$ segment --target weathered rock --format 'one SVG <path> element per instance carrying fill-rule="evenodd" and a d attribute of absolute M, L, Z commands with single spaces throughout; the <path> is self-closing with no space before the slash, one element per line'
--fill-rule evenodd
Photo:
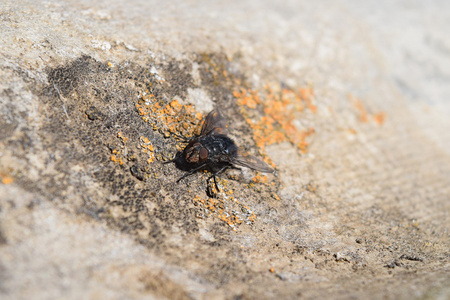
<path fill-rule="evenodd" d="M 444 1 L 424 5 L 420 2 L 362 3 L 358 2 L 294 1 L 286 3 L 249 1 L 224 4 L 156 1 L 105 1 L 94 4 L 75 1 L 48 1 L 39 5 L 28 1 L 7 1 L 0 6 L 0 293 L 1 299 L 168 298 L 172 299 L 255 298 L 450 298 L 449 281 L 450 170 L 449 39 L 449 4 Z M 273 162 L 278 172 L 264 176 L 247 169 L 226 171 L 220 178 L 221 191 L 213 194 L 207 173 L 199 172 L 176 184 L 183 171 L 162 162 L 170 159 L 183 144 L 181 137 L 193 136 L 200 125 L 201 115 L 218 106 L 229 122 L 229 133 L 244 150 Z"/>

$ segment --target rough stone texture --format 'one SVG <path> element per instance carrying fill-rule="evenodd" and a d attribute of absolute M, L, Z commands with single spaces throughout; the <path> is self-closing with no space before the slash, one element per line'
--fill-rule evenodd
<path fill-rule="evenodd" d="M 151 298 L 188 299 L 340 298 L 445 299 L 450 297 L 449 240 L 450 214 L 450 38 L 450 1 L 332 1 L 234 1 L 213 2 L 179 1 L 43 1 L 6 1 L 0 3 L 0 294 L 2 299 L 107 299 Z M 287 141 L 266 146 L 266 152 L 277 166 L 277 173 L 268 176 L 269 184 L 249 184 L 255 173 L 246 169 L 228 171 L 222 182 L 225 190 L 234 190 L 235 201 L 221 199 L 229 211 L 238 214 L 245 222 L 228 224 L 203 203 L 194 199 L 208 199 L 204 173 L 193 175 L 192 179 L 175 184 L 182 172 L 159 161 L 173 154 L 177 141 L 172 135 L 164 136 L 159 120 L 143 121 L 136 107 L 140 93 L 149 87 L 161 102 L 175 99 L 205 114 L 211 107 L 220 107 L 229 121 L 231 135 L 250 152 L 256 147 L 251 127 L 247 124 L 233 93 L 243 87 L 258 91 L 264 97 L 265 85 L 278 85 L 294 90 L 307 85 L 314 86 L 316 113 L 299 113 L 298 126 L 316 129 L 306 154 Z M 156 161 L 147 165 L 140 138 L 145 135 L 155 147 Z M 111 160 L 117 148 L 123 162 Z M 386 120 L 376 123 L 376 116 L 384 115 Z M 255 111 L 253 117 L 265 115 L 263 110 Z M 192 121 L 189 128 L 199 125 Z"/>

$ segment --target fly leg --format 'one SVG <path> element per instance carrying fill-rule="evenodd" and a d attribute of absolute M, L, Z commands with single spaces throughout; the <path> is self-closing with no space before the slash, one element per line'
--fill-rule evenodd
<path fill-rule="evenodd" d="M 200 166 L 195 168 L 191 170 L 187 173 L 185 174 L 177 180 L 177 184 L 178 183 L 183 179 L 193 174 L 197 171 L 205 167 L 206 165 L 206 163 L 205 163 L 201 165 Z"/>
<path fill-rule="evenodd" d="M 221 191 L 220 190 L 217 183 L 216 179 L 216 175 L 217 175 L 222 172 L 227 168 L 230 166 L 227 165 L 225 166 L 224 166 L 220 169 L 211 175 L 208 179 L 208 181 L 212 178 L 214 179 L 214 183 L 217 190 L 217 191 Z"/>

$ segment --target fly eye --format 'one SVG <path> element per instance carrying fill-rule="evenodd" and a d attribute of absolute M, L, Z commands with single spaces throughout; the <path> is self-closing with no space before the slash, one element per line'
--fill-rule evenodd
<path fill-rule="evenodd" d="M 206 160 L 208 156 L 208 152 L 206 148 L 202 147 L 201 149 L 200 147 L 199 154 L 200 160 L 202 161 Z"/>

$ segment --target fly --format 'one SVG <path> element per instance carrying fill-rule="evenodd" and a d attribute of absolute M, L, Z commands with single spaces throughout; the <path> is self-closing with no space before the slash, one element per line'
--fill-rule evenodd
<path fill-rule="evenodd" d="M 242 166 L 262 172 L 269 173 L 275 171 L 266 164 L 266 163 L 251 155 L 240 151 L 233 140 L 227 136 L 227 132 L 224 120 L 222 116 L 218 110 L 213 110 L 206 116 L 199 135 L 189 140 L 187 145 L 184 150 L 177 153 L 174 159 L 166 162 L 167 163 L 174 162 L 177 168 L 188 172 L 176 181 L 178 182 L 200 170 L 207 169 L 213 174 L 208 179 L 208 181 L 213 178 L 217 190 L 219 190 L 216 179 L 216 176 L 228 168 L 236 165 Z"/>

